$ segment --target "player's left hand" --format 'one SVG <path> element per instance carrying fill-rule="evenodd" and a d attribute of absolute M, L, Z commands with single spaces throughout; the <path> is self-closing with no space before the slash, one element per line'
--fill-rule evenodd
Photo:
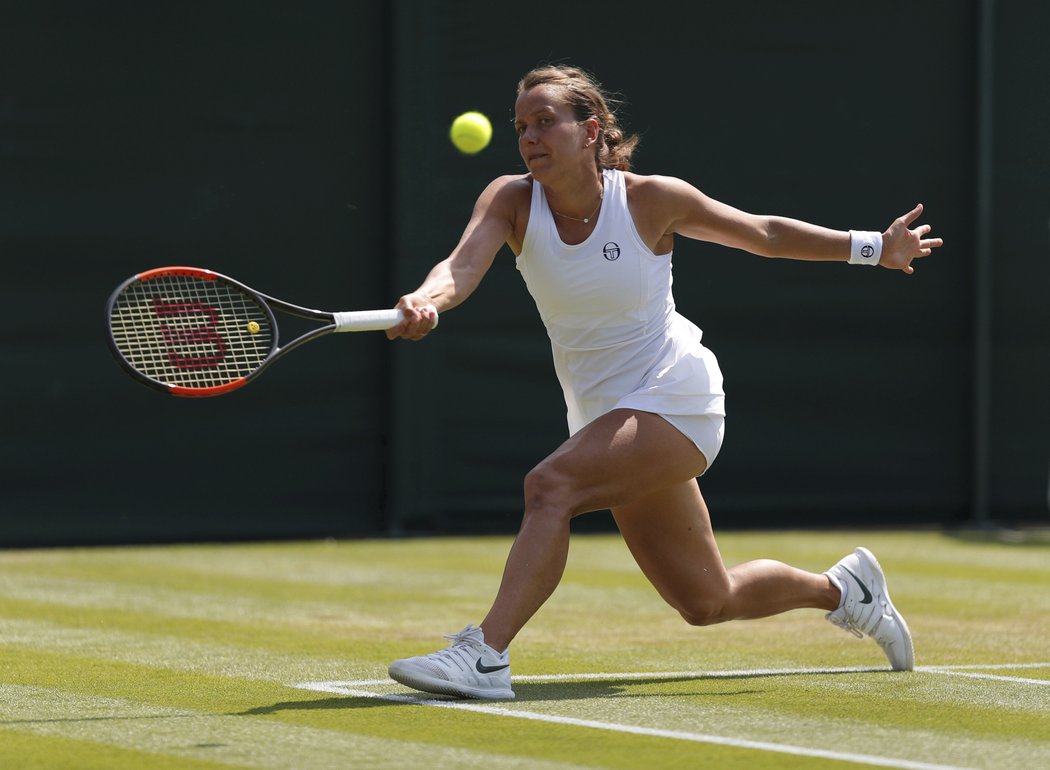
<path fill-rule="evenodd" d="M 943 245 L 942 238 L 926 238 L 933 228 L 925 223 L 911 230 L 910 226 L 922 213 L 925 207 L 920 203 L 914 209 L 895 220 L 883 235 L 883 249 L 879 264 L 890 269 L 898 269 L 909 275 L 913 273 L 915 269 L 910 265 L 915 259 L 931 255 L 933 249 Z"/>

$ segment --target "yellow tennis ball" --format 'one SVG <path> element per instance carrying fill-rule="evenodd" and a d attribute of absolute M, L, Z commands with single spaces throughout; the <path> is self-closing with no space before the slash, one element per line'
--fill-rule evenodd
<path fill-rule="evenodd" d="M 250 321 L 247 325 L 247 329 L 249 333 L 253 334 L 257 334 L 260 330 L 260 326 L 258 322 L 254 321 Z"/>
<path fill-rule="evenodd" d="M 452 142 L 458 150 L 465 154 L 475 154 L 487 147 L 492 135 L 491 123 L 485 115 L 476 111 L 471 111 L 462 114 L 453 121 L 450 131 L 450 137 Z"/>

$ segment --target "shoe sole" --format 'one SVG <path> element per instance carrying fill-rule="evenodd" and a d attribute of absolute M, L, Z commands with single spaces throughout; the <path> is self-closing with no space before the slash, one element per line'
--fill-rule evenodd
<path fill-rule="evenodd" d="M 490 700 L 515 700 L 515 693 L 509 689 L 485 688 L 478 688 L 455 684 L 446 680 L 437 679 L 397 669 L 392 665 L 388 671 L 390 678 L 399 683 L 417 690 L 428 693 L 469 699 Z"/>
<path fill-rule="evenodd" d="M 869 564 L 880 577 L 882 588 L 881 594 L 887 605 L 897 626 L 901 630 L 906 646 L 906 654 L 904 663 L 900 666 L 893 665 L 891 660 L 891 665 L 895 671 L 912 671 L 914 667 L 914 645 L 910 631 L 901 613 L 897 610 L 890 597 L 884 572 L 878 561 L 872 552 L 863 547 L 859 547 L 855 550 L 862 558 L 869 562 Z"/>

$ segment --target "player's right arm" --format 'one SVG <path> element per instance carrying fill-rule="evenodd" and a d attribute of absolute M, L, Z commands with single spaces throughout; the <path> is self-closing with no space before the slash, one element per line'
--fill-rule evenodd
<path fill-rule="evenodd" d="M 499 177 L 489 184 L 479 197 L 459 242 L 448 257 L 435 265 L 420 286 L 414 291 L 401 297 L 396 306 L 405 313 L 405 321 L 386 331 L 388 338 L 422 339 L 435 325 L 435 317 L 426 307 L 431 306 L 440 314 L 460 304 L 477 288 L 501 248 L 512 237 L 516 214 L 515 195 L 520 193 L 521 175 Z"/>

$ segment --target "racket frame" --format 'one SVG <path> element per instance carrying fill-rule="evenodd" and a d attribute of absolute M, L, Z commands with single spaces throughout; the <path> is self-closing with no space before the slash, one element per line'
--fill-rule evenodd
<path fill-rule="evenodd" d="M 184 266 L 168 266 L 144 271 L 133 276 L 122 283 L 111 293 L 106 305 L 107 341 L 111 352 L 122 368 L 137 381 L 151 388 L 179 397 L 198 398 L 222 395 L 238 389 L 255 379 L 279 358 L 306 343 L 335 332 L 385 329 L 397 324 L 402 318 L 400 310 L 358 311 L 335 313 L 303 307 L 262 293 L 228 276 L 203 268 Z M 178 276 L 225 282 L 252 298 L 267 315 L 273 334 L 270 352 L 254 369 L 247 374 L 220 385 L 196 387 L 167 383 L 153 378 L 138 370 L 127 358 L 117 345 L 112 328 L 113 308 L 128 287 L 137 282 L 144 283 L 163 276 Z M 280 345 L 279 328 L 274 313 L 275 309 L 293 316 L 309 320 L 320 321 L 324 324 L 297 337 L 284 346 Z"/>

